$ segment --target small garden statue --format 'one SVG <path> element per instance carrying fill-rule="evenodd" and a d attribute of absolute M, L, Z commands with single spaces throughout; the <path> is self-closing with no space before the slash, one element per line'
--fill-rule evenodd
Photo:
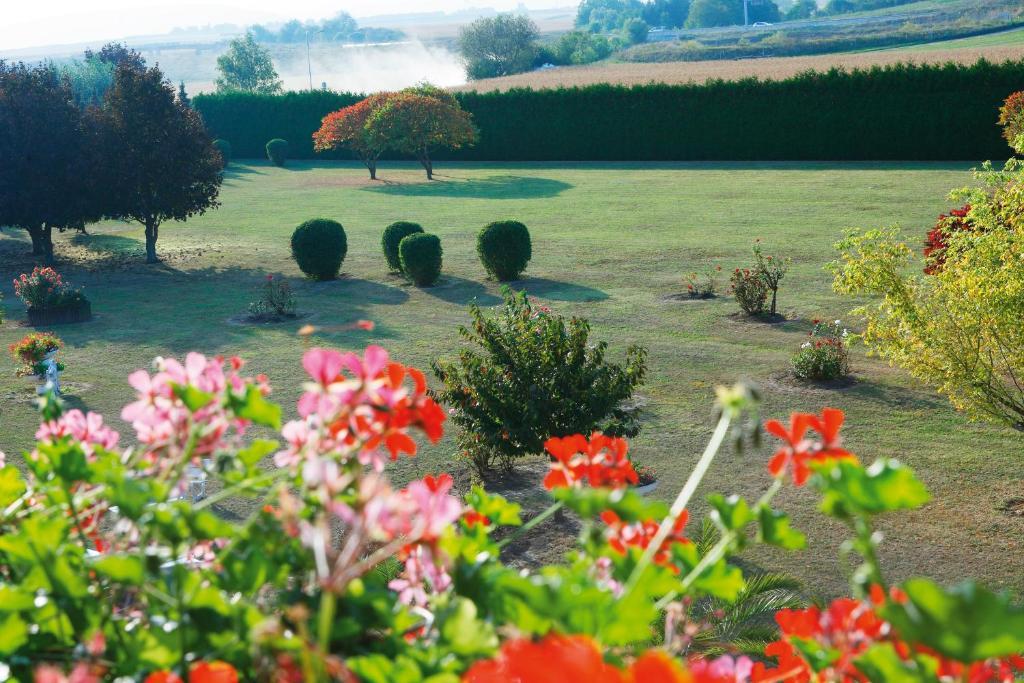
<path fill-rule="evenodd" d="M 46 353 L 41 364 L 42 373 L 41 374 L 42 382 L 37 389 L 37 393 L 41 395 L 50 391 L 59 396 L 61 392 L 59 379 L 61 371 L 61 366 L 56 359 L 57 354 L 59 349 L 54 349 Z"/>

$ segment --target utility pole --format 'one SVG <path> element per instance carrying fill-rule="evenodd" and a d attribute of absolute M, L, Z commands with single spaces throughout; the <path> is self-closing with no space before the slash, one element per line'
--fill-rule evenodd
<path fill-rule="evenodd" d="M 749 0 L 743 0 L 744 18 L 744 26 L 749 26 Z M 307 53 L 308 51 L 308 34 L 307 36 Z"/>
<path fill-rule="evenodd" d="M 307 67 L 309 82 L 309 90 L 313 91 L 313 86 L 310 55 L 310 42 L 309 40 L 310 32 L 307 28 L 305 32 L 307 59 Z M 317 34 L 323 33 L 323 28 L 313 32 Z"/>

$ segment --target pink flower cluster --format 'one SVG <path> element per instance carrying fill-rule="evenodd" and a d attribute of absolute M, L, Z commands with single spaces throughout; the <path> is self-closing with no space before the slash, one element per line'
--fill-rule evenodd
<path fill-rule="evenodd" d="M 238 374 L 244 362 L 233 357 L 226 371 L 223 357 L 208 358 L 199 353 L 188 353 L 184 364 L 174 359 L 157 358 L 154 363 L 155 372 L 137 371 L 129 376 L 129 383 L 137 392 L 137 400 L 122 409 L 122 418 L 132 424 L 139 442 L 145 446 L 147 458 L 161 469 L 175 466 L 187 451 L 194 460 L 236 445 L 250 422 L 236 416 L 229 405 L 230 394 L 242 396 L 250 385 L 255 385 L 265 397 L 271 392 L 265 377 L 243 378 Z M 186 390 L 208 395 L 209 400 L 196 409 L 190 409 L 181 395 Z"/>
<path fill-rule="evenodd" d="M 44 443 L 53 443 L 65 437 L 69 437 L 78 442 L 87 457 L 93 456 L 97 447 L 107 450 L 112 450 L 118 445 L 120 434 L 105 424 L 101 415 L 90 411 L 86 414 L 77 409 L 72 409 L 55 420 L 50 420 L 41 424 L 36 434 L 37 441 Z"/>
<path fill-rule="evenodd" d="M 418 449 L 408 430 L 419 427 L 433 443 L 440 439 L 446 414 L 426 393 L 425 379 L 421 371 L 389 361 L 389 355 L 383 348 L 371 345 L 366 348 L 363 356 L 319 348 L 308 351 L 303 358 L 303 366 L 311 378 L 298 404 L 301 420 L 288 423 L 282 432 L 289 445 L 274 458 L 279 467 L 292 467 L 327 456 L 344 463 L 355 457 L 361 463 L 381 472 L 385 461 L 385 450 L 394 461 L 402 452 L 413 456 Z M 407 377 L 413 381 L 411 387 L 404 382 Z"/>

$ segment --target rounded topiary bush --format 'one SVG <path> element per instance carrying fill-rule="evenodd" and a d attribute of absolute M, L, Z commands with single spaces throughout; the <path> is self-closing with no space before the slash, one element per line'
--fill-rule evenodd
<path fill-rule="evenodd" d="M 283 167 L 288 157 L 288 150 L 289 146 L 287 141 L 279 138 L 275 138 L 267 142 L 266 147 L 267 158 L 274 164 Z"/>
<path fill-rule="evenodd" d="M 428 286 L 434 284 L 440 276 L 442 265 L 442 250 L 440 240 L 436 235 L 425 233 L 414 233 L 403 238 L 399 245 L 399 252 L 402 271 L 418 286 Z"/>
<path fill-rule="evenodd" d="M 223 162 L 223 166 L 226 167 L 230 164 L 232 157 L 232 148 L 229 142 L 226 140 L 217 138 L 212 143 L 220 154 Z"/>
<path fill-rule="evenodd" d="M 382 236 L 382 248 L 389 267 L 393 271 L 402 271 L 399 251 L 399 245 L 404 238 L 412 234 L 425 232 L 419 224 L 405 221 L 398 221 L 386 227 Z"/>
<path fill-rule="evenodd" d="M 488 224 L 478 235 L 477 250 L 483 266 L 490 275 L 501 282 L 518 279 L 532 257 L 532 251 L 530 235 L 525 225 L 517 221 L 501 221 Z"/>
<path fill-rule="evenodd" d="M 347 238 L 343 226 L 334 220 L 320 218 L 307 221 L 296 228 L 291 239 L 292 255 L 303 272 L 311 278 L 318 280 L 328 280 L 337 277 L 347 252 Z"/>

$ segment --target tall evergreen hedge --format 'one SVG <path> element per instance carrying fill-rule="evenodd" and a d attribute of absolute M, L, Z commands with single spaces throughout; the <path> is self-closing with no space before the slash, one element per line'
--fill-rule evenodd
<path fill-rule="evenodd" d="M 995 64 L 982 60 L 973 65 L 896 65 L 865 70 L 812 72 L 781 81 L 712 81 L 702 85 L 595 86 L 546 90 L 519 89 L 501 93 L 457 93 L 463 108 L 471 112 L 481 133 L 477 146 L 438 156 L 447 159 L 507 161 L 830 160 L 933 160 L 1003 158 L 1009 153 L 996 125 L 999 104 L 1011 93 L 1024 88 L 1024 61 Z M 236 94 L 196 96 L 193 100 L 213 135 L 232 140 L 236 157 L 262 158 L 264 141 L 275 136 L 292 141 L 294 158 L 314 158 L 310 137 L 326 113 L 356 102 L 361 96 L 319 91 L 270 96 Z M 347 158 L 343 150 L 332 158 Z"/>

